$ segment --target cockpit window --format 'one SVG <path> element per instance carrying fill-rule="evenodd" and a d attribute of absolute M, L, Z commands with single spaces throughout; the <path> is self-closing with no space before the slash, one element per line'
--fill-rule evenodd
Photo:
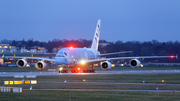
<path fill-rule="evenodd" d="M 67 57 L 67 53 L 63 53 L 66 55 Z"/>
<path fill-rule="evenodd" d="M 55 57 L 64 57 L 64 55 L 58 55 Z"/>

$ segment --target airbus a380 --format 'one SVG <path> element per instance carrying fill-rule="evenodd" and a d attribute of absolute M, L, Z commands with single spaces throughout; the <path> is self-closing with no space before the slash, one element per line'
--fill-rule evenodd
<path fill-rule="evenodd" d="M 95 31 L 94 37 L 92 43 L 91 48 L 63 48 L 60 50 L 58 52 L 55 57 L 55 59 L 44 58 L 34 57 L 24 57 L 18 60 L 17 63 L 18 67 L 25 67 L 27 64 L 27 59 L 37 59 L 42 61 L 38 61 L 35 66 L 38 70 L 43 70 L 46 68 L 46 64 L 45 61 L 50 61 L 55 62 L 55 64 L 61 67 L 59 71 L 60 72 L 64 73 L 68 73 L 68 70 L 65 68 L 72 68 L 71 72 L 73 73 L 77 73 L 79 72 L 79 68 L 83 67 L 84 68 L 83 72 L 90 72 L 88 73 L 95 72 L 95 71 L 93 67 L 95 63 L 100 63 L 101 67 L 103 70 L 107 70 L 111 69 L 112 65 L 110 61 L 122 59 L 131 59 L 129 63 L 131 67 L 136 68 L 134 67 L 139 67 L 141 64 L 141 62 L 137 59 L 142 58 L 172 58 L 176 57 L 177 59 L 177 55 L 175 56 L 149 56 L 131 57 L 121 57 L 109 58 L 99 59 L 98 57 L 105 55 L 117 54 L 122 53 L 127 53 L 125 52 L 118 52 L 114 53 L 100 54 L 99 50 L 98 52 L 98 48 L 100 33 L 100 28 L 101 20 L 98 20 L 97 25 Z M 18 56 L 17 58 L 19 58 Z"/>

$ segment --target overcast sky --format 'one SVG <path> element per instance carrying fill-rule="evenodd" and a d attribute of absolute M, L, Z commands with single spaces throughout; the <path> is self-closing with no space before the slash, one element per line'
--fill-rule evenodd
<path fill-rule="evenodd" d="M 42 41 L 46 41 L 56 39 L 65 39 L 69 40 L 74 39 L 83 39 L 92 40 L 97 22 L 98 19 L 101 19 L 101 27 L 100 40 L 104 39 L 105 40 L 114 42 L 119 40 L 124 42 L 129 41 L 150 41 L 154 39 L 161 42 L 168 41 L 179 41 L 180 37 L 180 0 L 0 0 L 0 40 L 4 39 L 13 40 L 21 40 L 24 38 L 25 40 L 32 39 Z"/>

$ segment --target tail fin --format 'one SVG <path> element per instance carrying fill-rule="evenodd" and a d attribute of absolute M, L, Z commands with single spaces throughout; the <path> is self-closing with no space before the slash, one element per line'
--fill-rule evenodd
<path fill-rule="evenodd" d="M 94 36 L 91 47 L 91 49 L 98 50 L 99 39 L 100 35 L 100 28 L 101 20 L 99 19 L 97 23 L 97 24 Z"/>

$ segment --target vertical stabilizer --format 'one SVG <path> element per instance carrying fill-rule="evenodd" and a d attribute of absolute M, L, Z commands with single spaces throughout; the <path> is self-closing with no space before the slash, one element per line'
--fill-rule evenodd
<path fill-rule="evenodd" d="M 91 47 L 91 49 L 98 50 L 99 39 L 100 35 L 100 28 L 101 20 L 99 19 L 97 23 L 97 24 L 94 36 Z"/>

